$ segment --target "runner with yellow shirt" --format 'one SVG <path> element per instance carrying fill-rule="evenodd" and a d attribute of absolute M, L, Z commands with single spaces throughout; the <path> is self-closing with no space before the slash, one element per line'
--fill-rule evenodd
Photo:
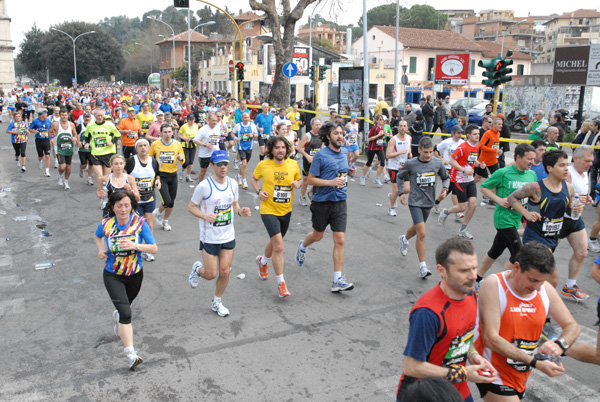
<path fill-rule="evenodd" d="M 110 173 L 110 158 L 117 152 L 117 143 L 122 135 L 116 128 L 113 123 L 104 119 L 105 111 L 99 108 L 94 111 L 95 122 L 86 126 L 86 130 L 83 138 L 84 149 L 91 149 L 91 164 L 98 179 Z"/>
<path fill-rule="evenodd" d="M 144 137 L 149 129 L 151 124 L 155 121 L 155 116 L 151 113 L 149 104 L 146 100 L 142 104 L 142 110 L 136 115 L 136 119 L 140 122 L 142 131 Z"/>
<path fill-rule="evenodd" d="M 196 154 L 196 145 L 193 141 L 200 127 L 196 123 L 194 114 L 191 113 L 187 115 L 186 123 L 179 128 L 178 135 L 184 152 L 185 160 L 182 166 L 182 170 L 180 174 L 180 180 L 183 180 L 184 171 L 186 171 L 186 177 L 185 175 L 186 182 L 191 182 L 192 180 L 190 176 L 193 164 Z"/>

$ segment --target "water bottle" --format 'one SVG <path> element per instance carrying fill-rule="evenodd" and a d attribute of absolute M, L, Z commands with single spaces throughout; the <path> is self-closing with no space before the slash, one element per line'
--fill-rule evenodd
<path fill-rule="evenodd" d="M 44 263 L 39 263 L 35 264 L 35 270 L 43 270 L 48 269 L 56 265 L 54 263 L 46 262 L 42 262 Z"/>
<path fill-rule="evenodd" d="M 102 190 L 105 194 L 105 195 L 101 200 L 101 204 L 100 209 L 103 210 L 104 210 L 107 204 L 108 200 L 107 193 L 108 193 L 106 183 L 103 183 Z"/>
<path fill-rule="evenodd" d="M 581 212 L 577 213 L 573 212 L 573 210 L 576 206 L 580 204 L 579 196 L 577 195 L 575 195 L 574 199 L 571 205 L 572 210 L 571 215 L 571 219 L 574 220 L 578 220 L 581 216 Z"/>
<path fill-rule="evenodd" d="M 23 221 L 27 220 L 27 217 L 25 216 L 18 216 L 13 218 L 14 221 Z"/>

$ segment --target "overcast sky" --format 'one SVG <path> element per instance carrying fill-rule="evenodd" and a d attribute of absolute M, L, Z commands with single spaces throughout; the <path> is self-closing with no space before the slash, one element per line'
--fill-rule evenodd
<path fill-rule="evenodd" d="M 24 33 L 30 30 L 35 21 L 40 29 L 47 30 L 50 26 L 66 21 L 83 21 L 96 23 L 105 18 L 118 15 L 126 15 L 131 18 L 136 16 L 141 18 L 144 12 L 154 9 L 162 10 L 174 3 L 170 0 L 103 0 L 99 2 L 76 0 L 4 0 L 7 4 L 7 14 L 12 19 L 11 26 L 11 35 L 16 54 L 21 43 L 24 39 Z M 503 0 L 502 5 L 503 9 L 512 9 L 516 11 L 516 16 L 560 14 L 575 10 L 569 8 L 569 3 L 555 1 L 551 2 L 514 0 Z M 329 6 L 318 6 L 316 12 L 341 24 L 356 24 L 362 15 L 362 0 L 324 0 L 325 5 L 335 1 L 341 2 L 344 6 L 344 11 L 336 16 L 327 15 Z M 438 9 L 472 9 L 477 12 L 488 7 L 485 2 L 472 0 L 449 1 L 445 0 L 431 0 L 420 2 L 409 2 L 401 0 L 400 4 L 405 7 L 409 7 L 414 4 L 427 4 Z M 245 12 L 250 10 L 248 0 L 227 0 L 227 6 L 230 12 L 237 14 L 240 9 Z M 596 9 L 597 1 L 587 0 L 581 0 L 572 5 L 578 8 Z M 368 0 L 368 8 L 392 2 L 388 0 Z M 205 7 L 203 3 L 191 0 L 191 7 L 193 11 Z M 315 6 L 310 6 L 301 22 L 307 22 L 308 16 Z M 221 7 L 223 1 L 211 0 L 210 2 Z M 297 1 L 291 0 L 293 5 Z"/>

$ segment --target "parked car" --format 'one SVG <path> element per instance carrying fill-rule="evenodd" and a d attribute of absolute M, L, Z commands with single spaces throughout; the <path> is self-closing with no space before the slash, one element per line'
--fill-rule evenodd
<path fill-rule="evenodd" d="M 466 116 L 468 111 L 478 105 L 484 103 L 486 104 L 490 102 L 484 99 L 478 98 L 470 98 L 464 97 L 462 98 L 456 98 L 450 100 L 451 109 L 455 111 L 458 116 Z"/>
<path fill-rule="evenodd" d="M 485 113 L 485 107 L 490 101 L 486 101 L 477 105 L 469 110 L 467 116 L 467 120 L 468 124 L 474 124 L 480 126 L 482 122 L 482 118 Z M 502 113 L 502 103 L 498 101 L 497 113 Z"/>

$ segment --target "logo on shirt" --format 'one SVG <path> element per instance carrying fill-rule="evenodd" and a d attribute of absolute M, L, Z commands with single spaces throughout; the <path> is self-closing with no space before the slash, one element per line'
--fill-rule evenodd
<path fill-rule="evenodd" d="M 536 312 L 536 308 L 533 304 L 521 302 L 519 306 L 513 307 L 510 308 L 510 312 L 517 313 L 518 313 L 522 316 L 526 316 L 529 314 L 535 314 Z"/>

